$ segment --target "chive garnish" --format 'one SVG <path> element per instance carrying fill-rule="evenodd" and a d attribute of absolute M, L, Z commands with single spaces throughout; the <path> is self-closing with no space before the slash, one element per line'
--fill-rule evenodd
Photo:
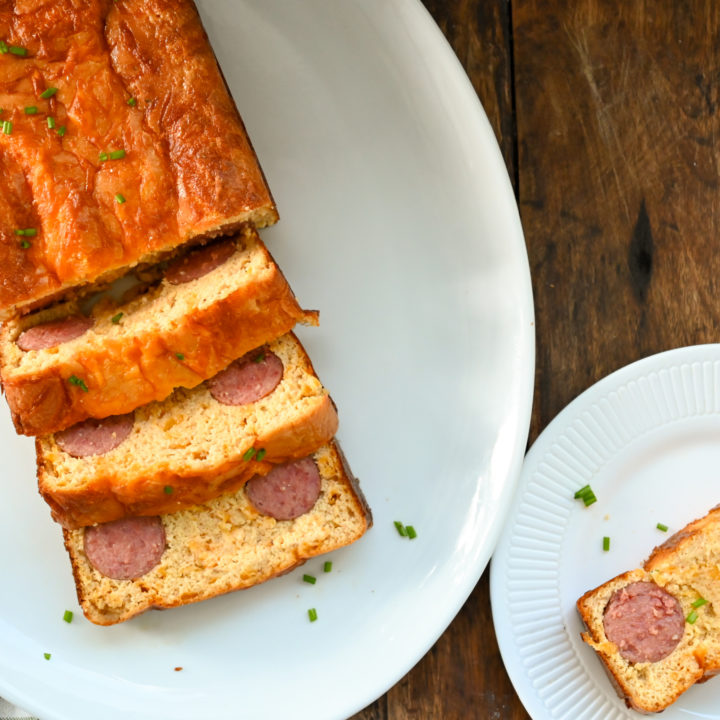
<path fill-rule="evenodd" d="M 186 356 L 182 353 L 175 353 L 175 357 L 180 361 L 184 361 L 185 357 Z"/>
<path fill-rule="evenodd" d="M 124 196 L 120 193 L 116 193 L 115 196 L 115 200 L 116 200 L 118 204 L 122 204 L 126 202 L 126 200 Z"/>
<path fill-rule="evenodd" d="M 15 234 L 19 236 L 28 236 L 33 237 L 37 235 L 37 230 L 34 228 L 26 228 L 24 229 L 15 229 Z"/>
<path fill-rule="evenodd" d="M 604 535 L 603 540 L 603 550 L 605 551 L 609 551 L 610 547 L 610 538 Z"/>
<path fill-rule="evenodd" d="M 23 239 L 20 244 L 20 247 L 23 249 L 27 249 L 31 247 L 31 243 L 28 240 L 24 239 Z"/>
<path fill-rule="evenodd" d="M 167 495 L 169 495 L 173 493 L 173 487 L 168 485 L 167 484 L 164 488 L 164 493 Z"/>
<path fill-rule="evenodd" d="M 266 454 L 266 449 L 262 448 L 257 451 L 256 460 L 258 462 L 262 461 Z"/>
<path fill-rule="evenodd" d="M 255 448 L 251 447 L 243 454 L 242 459 L 245 461 L 249 461 L 254 456 L 255 452 Z"/>
<path fill-rule="evenodd" d="M 394 521 L 394 524 L 398 532 L 401 536 L 405 537 L 407 536 L 407 532 L 402 522 L 398 521 Z"/>
<path fill-rule="evenodd" d="M 28 106 L 24 108 L 24 111 L 26 115 L 30 115 L 37 114 L 38 110 L 37 106 Z"/>
<path fill-rule="evenodd" d="M 49 87 L 40 94 L 40 98 L 44 99 L 48 99 L 54 95 L 58 92 L 58 88 L 54 87 Z"/>
<path fill-rule="evenodd" d="M 700 597 L 690 605 L 694 608 L 698 608 L 704 605 L 708 602 L 705 598 L 701 597 Z"/>
<path fill-rule="evenodd" d="M 99 161 L 103 162 L 108 160 L 108 156 L 107 153 L 103 152 L 100 152 L 99 155 Z"/>
<path fill-rule="evenodd" d="M 130 106 L 136 106 L 137 102 L 136 98 L 135 97 L 131 97 L 127 100 L 127 104 Z"/>
<path fill-rule="evenodd" d="M 69 383 L 78 387 L 84 391 L 84 392 L 88 392 L 88 388 L 84 381 L 80 378 L 73 374 L 68 379 Z"/>
<path fill-rule="evenodd" d="M 695 623 L 698 617 L 698 613 L 694 610 L 692 610 L 688 615 L 686 618 L 687 623 L 691 624 Z"/>
<path fill-rule="evenodd" d="M 125 157 L 126 153 L 124 149 L 120 149 L 120 150 L 111 151 L 109 154 L 109 159 L 115 160 L 116 159 L 121 159 Z"/>
<path fill-rule="evenodd" d="M 69 610 L 65 610 L 63 617 L 63 620 L 67 623 L 71 623 L 73 619 L 73 612 Z"/>
<path fill-rule="evenodd" d="M 405 530 L 409 539 L 414 539 L 417 537 L 417 533 L 412 525 L 405 526 Z"/>
<path fill-rule="evenodd" d="M 12 134 L 13 126 L 13 125 L 12 121 L 6 121 L 8 120 L 2 122 L 2 130 L 4 134 L 8 135 Z"/>
<path fill-rule="evenodd" d="M 265 353 L 261 351 L 258 355 L 253 358 L 253 361 L 258 364 L 264 361 L 265 357 Z"/>
<path fill-rule="evenodd" d="M 310 622 L 312 622 L 316 621 L 318 617 L 317 612 L 315 608 L 310 608 L 308 611 L 308 615 Z"/>
<path fill-rule="evenodd" d="M 9 47 L 5 41 L 0 40 L 0 53 L 4 54 L 8 53 L 9 49 Z"/>
<path fill-rule="evenodd" d="M 325 561 L 323 568 L 324 572 L 327 573 L 331 572 L 332 568 L 332 562 L 330 561 Z"/>
<path fill-rule="evenodd" d="M 121 312 L 111 317 L 111 322 L 114 324 L 118 324 L 125 313 Z"/>
<path fill-rule="evenodd" d="M 55 127 L 55 120 L 52 116 L 48 116 L 47 119 L 47 125 L 49 129 L 54 129 Z"/>
<path fill-rule="evenodd" d="M 660 523 L 657 523 L 656 528 L 662 531 L 663 532 L 667 532 L 668 530 L 668 526 L 664 524 Z"/>
<path fill-rule="evenodd" d="M 51 656 L 51 653 L 46 652 L 42 654 L 46 660 L 50 660 Z"/>
<path fill-rule="evenodd" d="M 27 56 L 28 52 L 26 48 L 18 46 L 9 46 L 8 50 L 12 54 L 23 57 Z"/>
<path fill-rule="evenodd" d="M 313 576 L 308 574 L 304 574 L 303 577 L 303 581 L 310 584 L 315 584 L 316 582 L 316 577 Z"/>
<path fill-rule="evenodd" d="M 62 126 L 60 126 L 57 131 L 58 136 L 63 137 L 66 133 L 66 126 L 64 125 Z"/>
<path fill-rule="evenodd" d="M 590 485 L 586 485 L 574 493 L 574 498 L 582 500 L 586 507 L 592 504 L 597 501 L 597 499 Z"/>

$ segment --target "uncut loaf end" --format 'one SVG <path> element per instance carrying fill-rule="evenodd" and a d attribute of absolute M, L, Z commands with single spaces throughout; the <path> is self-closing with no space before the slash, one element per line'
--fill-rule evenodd
<path fill-rule="evenodd" d="M 152 608 L 170 608 L 196 602 L 236 590 L 248 588 L 287 572 L 310 558 L 352 543 L 359 539 L 373 523 L 370 510 L 337 445 L 333 441 L 315 452 L 312 456 L 321 477 L 320 495 L 309 512 L 290 520 L 276 520 L 257 511 L 249 500 L 245 489 L 219 497 L 207 503 L 161 517 L 166 544 L 157 565 L 139 578 L 120 581 L 106 576 L 93 567 L 85 551 L 85 529 L 64 530 L 65 543 L 71 559 L 79 601 L 87 618 L 96 624 L 109 625 L 125 621 Z"/>

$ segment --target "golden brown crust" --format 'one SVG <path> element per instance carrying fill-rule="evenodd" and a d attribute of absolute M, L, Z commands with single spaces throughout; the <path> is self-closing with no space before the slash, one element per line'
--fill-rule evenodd
<path fill-rule="evenodd" d="M 130 515 L 151 515 L 176 511 L 240 488 L 253 474 L 269 472 L 273 465 L 306 456 L 333 437 L 338 427 L 338 417 L 334 403 L 319 381 L 307 353 L 291 332 L 269 344 L 269 349 L 282 357 L 285 369 L 282 381 L 270 395 L 248 406 L 228 407 L 213 401 L 205 386 L 190 390 L 179 390 L 161 403 L 153 403 L 135 411 L 135 429 L 127 441 L 105 455 L 78 459 L 70 458 L 59 449 L 52 436 L 39 437 L 36 442 L 39 490 L 51 508 L 54 520 L 71 529 Z M 244 459 L 249 448 L 266 450 L 261 461 Z M 209 458 L 205 455 L 217 448 L 222 440 L 225 450 Z"/>
<path fill-rule="evenodd" d="M 233 495 L 225 495 L 210 502 L 163 518 L 168 539 L 168 549 L 159 566 L 137 580 L 114 581 L 101 575 L 89 563 L 83 550 L 82 530 L 64 530 L 65 545 L 70 557 L 79 601 L 87 618 L 98 625 L 110 625 L 125 621 L 150 609 L 166 609 L 200 601 L 256 585 L 289 572 L 310 558 L 355 542 L 372 526 L 372 520 L 365 501 L 335 443 L 331 442 L 314 453 L 322 479 L 321 496 L 313 509 L 296 520 L 279 521 L 260 515 L 248 502 L 242 489 Z"/>
<path fill-rule="evenodd" d="M 120 3 L 92 0 L 81 3 L 63 2 L 32 4 L 9 2 L 0 6 L 0 34 L 10 44 L 27 48 L 27 57 L 5 54 L 0 69 L 0 92 L 3 96 L 3 119 L 12 123 L 12 134 L 0 133 L 0 169 L 6 182 L 0 204 L 0 316 L 12 308 L 26 308 L 76 286 L 82 285 L 157 256 L 190 240 L 229 231 L 250 219 L 260 227 L 277 221 L 277 211 L 238 112 L 228 92 L 192 0 L 142 0 Z M 28 228 L 38 231 L 23 244 L 14 231 Z M 123 149 L 125 157 L 103 160 L 101 154 Z M 50 86 L 59 90 L 44 100 L 40 93 Z M 37 112 L 28 116 L 23 108 L 36 106 Z M 48 127 L 47 117 L 54 119 L 55 128 Z M 117 203 L 116 194 L 124 195 L 125 202 Z"/>
<path fill-rule="evenodd" d="M 170 308 L 159 318 L 155 305 L 146 307 L 145 314 L 152 316 L 129 337 L 120 333 L 120 325 L 112 326 L 106 319 L 122 311 L 126 322 L 130 315 L 127 306 L 117 306 L 104 311 L 106 329 L 101 333 L 93 333 L 91 341 L 81 342 L 71 354 L 61 355 L 51 351 L 42 354 L 42 363 L 18 365 L 19 351 L 13 343 L 24 324 L 20 319 L 5 323 L 0 332 L 0 376 L 16 429 L 20 434 L 35 435 L 54 433 L 89 417 L 99 418 L 127 413 L 142 405 L 165 398 L 177 387 L 194 387 L 223 369 L 234 359 L 290 331 L 297 322 L 315 323 L 318 314 L 302 310 L 283 275 L 252 228 L 246 227 L 236 240 L 239 252 L 247 249 L 259 271 L 252 273 L 237 273 L 234 289 L 179 316 L 173 315 Z M 212 277 L 199 279 L 211 300 L 215 291 Z M 72 376 L 82 379 L 88 391 L 69 383 Z"/>

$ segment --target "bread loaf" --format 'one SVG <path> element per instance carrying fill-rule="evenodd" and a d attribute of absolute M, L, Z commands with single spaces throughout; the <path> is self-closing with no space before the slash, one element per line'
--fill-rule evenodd
<path fill-rule="evenodd" d="M 333 442 L 316 451 L 313 456 L 321 478 L 320 495 L 311 510 L 292 520 L 277 520 L 261 513 L 252 505 L 244 489 L 217 498 L 207 503 L 161 517 L 164 539 L 157 564 L 140 577 L 124 580 L 112 579 L 93 567 L 85 550 L 86 528 L 64 531 L 65 543 L 71 559 L 79 601 L 87 618 L 96 624 L 107 625 L 122 622 L 151 608 L 169 608 L 199 601 L 224 593 L 253 586 L 286 572 L 310 558 L 349 544 L 360 538 L 372 523 L 371 514 L 338 448 Z"/>
<path fill-rule="evenodd" d="M 5 181 L 0 198 L 0 317 L 44 304 L 79 286 L 117 276 L 138 263 L 154 261 L 183 244 L 234 230 L 248 220 L 261 227 L 277 221 L 276 207 L 240 117 L 224 81 L 192 0 L 138 0 L 123 2 L 57 0 L 52 3 L 5 2 L 0 5 L 0 26 L 4 42 L 20 51 L 4 54 L 0 69 L 4 130 L 0 135 L 0 171 Z"/>
<path fill-rule="evenodd" d="M 200 278 L 177 283 L 178 270 L 187 272 L 181 263 L 169 277 L 162 276 L 137 297 L 123 304 L 107 300 L 95 305 L 88 321 L 92 326 L 77 337 L 49 347 L 24 351 L 19 345 L 29 337 L 28 331 L 39 332 L 62 319 L 83 318 L 75 301 L 23 316 L 14 316 L 0 329 L 0 378 L 18 432 L 33 435 L 54 433 L 89 417 L 101 418 L 130 412 L 141 405 L 166 398 L 176 387 L 193 387 L 221 370 L 237 357 L 290 331 L 297 322 L 317 324 L 317 313 L 302 311 L 285 279 L 252 227 L 247 224 L 232 240 L 224 239 L 186 256 L 186 267 L 202 270 L 202 258 L 212 251 L 233 253 L 229 258 Z M 71 377 L 82 381 L 82 386 L 71 384 Z"/>
<path fill-rule="evenodd" d="M 149 515 L 176 511 L 239 488 L 251 475 L 268 472 L 274 464 L 304 456 L 332 438 L 339 424 L 334 404 L 320 382 L 305 351 L 294 334 L 286 334 L 244 360 L 244 367 L 251 370 L 254 363 L 270 366 L 272 361 L 279 366 L 279 384 L 268 394 L 249 404 L 228 405 L 215 399 L 211 385 L 219 376 L 193 389 L 177 389 L 168 399 L 138 408 L 129 419 L 121 417 L 117 439 L 114 427 L 107 426 L 98 446 L 94 444 L 95 430 L 83 423 L 61 433 L 36 438 L 39 490 L 51 507 L 54 518 L 66 527 L 79 527 L 131 515 Z M 91 454 L 74 456 L 62 448 L 78 439 Z"/>
<path fill-rule="evenodd" d="M 720 605 L 720 510 L 716 508 L 706 516 L 691 523 L 653 551 L 643 567 L 623 574 L 584 594 L 577 602 L 578 611 L 587 631 L 581 636 L 596 652 L 603 663 L 616 690 L 630 708 L 643 713 L 658 712 L 666 708 L 695 683 L 705 680 L 720 672 L 720 618 L 716 613 Z"/>

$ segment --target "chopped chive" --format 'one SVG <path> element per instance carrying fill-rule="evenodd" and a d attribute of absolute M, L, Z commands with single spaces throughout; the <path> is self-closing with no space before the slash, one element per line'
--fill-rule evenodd
<path fill-rule="evenodd" d="M 586 485 L 575 492 L 574 498 L 582 500 L 586 507 L 592 504 L 597 501 L 597 499 L 590 485 Z"/>
<path fill-rule="evenodd" d="M 257 451 L 256 460 L 258 462 L 262 461 L 266 454 L 266 449 L 262 448 Z"/>
<path fill-rule="evenodd" d="M 103 152 L 100 152 L 99 155 L 99 161 L 103 162 L 108 160 L 108 156 L 107 153 Z"/>
<path fill-rule="evenodd" d="M 4 134 L 8 135 L 12 134 L 13 126 L 13 125 L 12 121 L 6 121 L 8 120 L 2 122 L 2 130 Z"/>
<path fill-rule="evenodd" d="M 325 561 L 323 568 L 324 572 L 328 573 L 332 571 L 332 562 L 330 561 Z"/>
<path fill-rule="evenodd" d="M 49 87 L 40 94 L 40 98 L 44 99 L 48 99 L 54 95 L 58 92 L 58 88 L 54 87 Z"/>
<path fill-rule="evenodd" d="M 168 485 L 167 484 L 164 488 L 164 493 L 167 495 L 169 495 L 173 493 L 173 487 Z"/>
<path fill-rule="evenodd" d="M 24 229 L 15 229 L 15 234 L 19 236 L 26 236 L 33 237 L 37 235 L 37 230 L 34 228 L 26 228 Z"/>
<path fill-rule="evenodd" d="M 46 660 L 50 660 L 51 656 L 51 653 L 46 652 L 42 654 Z"/>
<path fill-rule="evenodd" d="M 111 317 L 111 322 L 114 324 L 118 324 L 125 313 L 121 312 Z"/>
<path fill-rule="evenodd" d="M 47 125 L 49 129 L 54 129 L 55 127 L 55 120 L 52 116 L 48 116 L 47 119 Z"/>
<path fill-rule="evenodd" d="M 402 522 L 398 521 L 394 521 L 394 524 L 398 532 L 401 536 L 405 537 L 407 536 L 407 532 Z"/>
<path fill-rule="evenodd" d="M 317 612 L 315 608 L 310 608 L 308 611 L 308 615 L 310 622 L 314 622 L 316 621 L 318 617 Z"/>
<path fill-rule="evenodd" d="M 610 538 L 604 535 L 603 540 L 603 550 L 605 551 L 609 551 L 610 547 Z"/>
<path fill-rule="evenodd" d="M 24 111 L 26 115 L 30 115 L 37 114 L 38 110 L 37 106 L 28 106 L 24 108 Z"/>
<path fill-rule="evenodd" d="M 28 240 L 24 239 L 23 239 L 20 244 L 20 247 L 23 249 L 27 249 L 31 247 L 31 243 Z"/>
<path fill-rule="evenodd" d="M 704 605 L 708 602 L 705 598 L 701 597 L 700 597 L 690 605 L 694 608 L 698 608 Z"/>
<path fill-rule="evenodd" d="M 27 56 L 28 52 L 26 48 L 18 46 L 9 46 L 8 50 L 12 54 L 23 57 Z"/>
<path fill-rule="evenodd" d="M 303 577 L 303 581 L 310 584 L 315 584 L 316 582 L 316 577 L 313 576 L 308 574 L 304 574 Z"/>
<path fill-rule="evenodd" d="M 63 137 L 66 133 L 66 126 L 64 125 L 62 126 L 60 126 L 57 131 L 58 136 Z"/>
<path fill-rule="evenodd" d="M 253 358 L 253 361 L 258 364 L 264 361 L 265 357 L 265 353 L 261 351 L 258 355 Z"/>
<path fill-rule="evenodd" d="M 657 523 L 656 528 L 662 531 L 663 532 L 667 532 L 668 530 L 668 526 L 664 524 L 660 523 Z"/>
<path fill-rule="evenodd" d="M 68 379 L 69 383 L 78 387 L 84 391 L 84 392 L 88 392 L 88 388 L 84 381 L 80 378 L 73 374 Z"/>
<path fill-rule="evenodd" d="M 592 492 L 590 485 L 586 485 L 581 488 L 575 492 L 574 497 L 576 499 L 580 499 L 585 495 Z"/>
<path fill-rule="evenodd" d="M 182 353 L 175 353 L 175 357 L 180 361 L 184 361 L 185 359 L 185 355 Z"/>
<path fill-rule="evenodd" d="M 255 448 L 251 447 L 243 454 L 242 459 L 245 461 L 249 461 L 254 456 L 255 452 Z"/>
<path fill-rule="evenodd" d="M 115 200 L 116 200 L 118 204 L 122 204 L 126 202 L 126 198 L 120 193 L 116 193 L 115 196 Z"/>
<path fill-rule="evenodd" d="M 698 612 L 697 614 L 696 610 L 692 610 L 688 615 L 686 618 L 687 623 L 691 624 L 695 623 L 698 617 Z"/>
<path fill-rule="evenodd" d="M 73 612 L 69 610 L 65 610 L 63 617 L 63 620 L 67 623 L 71 623 L 73 619 Z"/>
<path fill-rule="evenodd" d="M 0 40 L 0 53 L 4 54 L 8 53 L 9 49 L 9 47 L 5 41 Z"/>
<path fill-rule="evenodd" d="M 406 532 L 409 539 L 414 539 L 417 537 L 417 533 L 412 525 L 409 525 L 405 527 Z"/>
<path fill-rule="evenodd" d="M 131 97 L 127 100 L 127 104 L 130 106 L 134 106 L 133 107 L 137 105 L 137 101 L 135 97 Z"/>
<path fill-rule="evenodd" d="M 109 159 L 115 160 L 116 159 L 121 159 L 125 157 L 126 153 L 124 149 L 120 149 L 120 150 L 111 151 L 109 154 Z"/>
<path fill-rule="evenodd" d="M 25 230 L 23 229 L 17 229 L 17 227 L 14 231 L 16 235 L 20 236 L 24 236 L 25 234 Z"/>

